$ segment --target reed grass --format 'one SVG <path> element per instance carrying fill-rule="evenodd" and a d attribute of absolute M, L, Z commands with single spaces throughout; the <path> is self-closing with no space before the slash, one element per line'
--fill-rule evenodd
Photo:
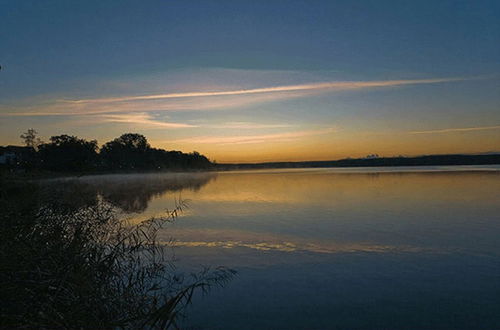
<path fill-rule="evenodd" d="M 222 267 L 202 269 L 199 273 L 186 275 L 178 271 L 166 244 L 158 239 L 158 232 L 167 223 L 175 220 L 186 206 L 182 201 L 162 217 L 152 218 L 135 225 L 128 224 L 117 216 L 117 210 L 111 205 L 101 200 L 89 205 L 75 209 L 42 199 L 34 186 L 20 188 L 19 184 L 11 185 L 7 184 L 2 187 L 0 194 L 1 219 L 0 232 L 0 297 L 0 324 L 1 328 L 118 329 L 159 329 L 176 328 L 195 292 L 208 292 L 211 288 L 225 285 L 234 275 L 235 271 Z"/>

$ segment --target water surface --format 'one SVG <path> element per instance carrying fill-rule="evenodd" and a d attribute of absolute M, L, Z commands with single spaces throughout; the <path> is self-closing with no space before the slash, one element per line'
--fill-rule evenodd
<path fill-rule="evenodd" d="M 500 168 L 495 166 L 479 167 L 457 167 L 268 170 L 212 173 L 192 173 L 102 176 L 81 178 L 77 181 L 122 209 L 126 217 L 138 221 L 173 208 L 177 199 L 189 200 L 189 207 L 177 221 L 163 230 L 160 236 L 166 241 L 173 237 L 176 241 L 175 251 L 181 269 L 196 269 L 204 265 L 222 265 L 236 269 L 239 275 L 225 288 L 197 298 L 190 310 L 184 326 L 192 329 L 500 329 Z"/>

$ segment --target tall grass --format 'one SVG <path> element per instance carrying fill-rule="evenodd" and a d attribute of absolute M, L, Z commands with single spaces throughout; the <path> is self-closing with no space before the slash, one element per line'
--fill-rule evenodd
<path fill-rule="evenodd" d="M 221 267 L 213 269 L 206 268 L 196 274 L 182 275 L 176 269 L 165 244 L 158 240 L 157 234 L 164 224 L 174 220 L 184 207 L 185 203 L 179 203 L 174 210 L 167 211 L 164 217 L 150 219 L 135 225 L 128 224 L 118 218 L 116 209 L 106 202 L 99 201 L 83 207 L 73 208 L 42 199 L 35 186 L 21 187 L 3 182 L 0 193 L 1 220 L 0 229 L 0 297 L 0 326 L 15 328 L 42 328 L 159 329 L 174 328 L 196 290 L 207 292 L 211 287 L 224 285 L 234 275 L 234 271 Z"/>

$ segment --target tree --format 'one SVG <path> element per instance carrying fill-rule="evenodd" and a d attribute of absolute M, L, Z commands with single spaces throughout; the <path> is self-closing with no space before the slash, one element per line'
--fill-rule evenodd
<path fill-rule="evenodd" d="M 144 135 L 136 133 L 127 133 L 106 143 L 98 151 L 97 140 L 89 141 L 65 134 L 51 137 L 49 143 L 43 143 L 37 136 L 36 130 L 30 129 L 20 136 L 29 148 L 17 147 L 23 152 L 22 161 L 22 167 L 47 169 L 53 171 L 87 171 L 91 170 L 132 171 L 138 171 L 145 170 L 150 171 L 200 169 L 207 169 L 212 168 L 214 164 L 205 156 L 195 151 L 191 153 L 184 153 L 180 151 L 152 148 Z M 20 161 L 16 166 L 20 167 Z"/>
<path fill-rule="evenodd" d="M 147 155 L 151 148 L 145 136 L 135 133 L 127 133 L 103 145 L 101 149 L 101 155 L 105 163 L 109 168 L 118 169 L 138 169 L 147 167 L 148 162 Z"/>
<path fill-rule="evenodd" d="M 29 147 L 34 148 L 36 151 L 40 145 L 44 143 L 41 139 L 37 137 L 38 132 L 35 129 L 31 128 L 24 133 L 20 135 L 20 137 L 24 142 L 27 147 Z"/>
<path fill-rule="evenodd" d="M 52 170 L 80 171 L 94 168 L 97 164 L 97 150 L 98 148 L 96 140 L 88 141 L 79 138 L 75 136 L 63 135 L 53 136 L 50 138 L 51 142 L 40 145 L 39 150 L 39 154 L 42 167 Z"/>
<path fill-rule="evenodd" d="M 112 141 L 105 144 L 105 146 L 111 147 L 115 147 L 119 146 L 126 149 L 136 151 L 146 151 L 151 147 L 147 141 L 146 137 L 140 134 L 134 133 L 126 133 L 117 138 Z"/>

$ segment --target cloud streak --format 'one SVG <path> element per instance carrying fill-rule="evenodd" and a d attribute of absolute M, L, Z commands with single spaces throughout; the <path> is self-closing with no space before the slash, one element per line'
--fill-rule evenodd
<path fill-rule="evenodd" d="M 154 119 L 154 117 L 147 113 L 130 113 L 128 114 L 111 114 L 101 115 L 96 118 L 102 122 L 117 123 L 140 125 L 144 127 L 151 128 L 183 128 L 198 127 L 195 125 L 188 124 L 182 123 L 174 123 L 161 121 Z"/>
<path fill-rule="evenodd" d="M 309 96 L 327 92 L 397 87 L 408 85 L 427 84 L 432 84 L 465 80 L 465 78 L 440 78 L 436 79 L 400 80 L 372 81 L 340 81 L 278 86 L 248 89 L 239 89 L 219 91 L 191 91 L 176 93 L 145 95 L 131 95 L 118 97 L 72 100 L 56 100 L 48 104 L 25 107 L 11 107 L 9 112 L 5 111 L 0 115 L 13 117 L 32 116 L 82 116 L 99 114 L 164 111 L 187 111 L 220 110 L 243 107 L 255 104 Z"/>
<path fill-rule="evenodd" d="M 170 93 L 135 96 L 126 96 L 111 98 L 83 99 L 77 100 L 61 100 L 65 102 L 81 104 L 84 103 L 103 103 L 148 100 L 188 98 L 199 97 L 222 96 L 228 96 L 253 94 L 300 91 L 315 90 L 345 90 L 369 88 L 382 87 L 391 87 L 416 84 L 430 84 L 464 80 L 464 78 L 440 78 L 436 79 L 399 80 L 379 81 L 339 81 L 281 86 L 223 91 L 193 92 Z"/>
<path fill-rule="evenodd" d="M 251 144 L 275 142 L 284 142 L 296 140 L 303 137 L 319 135 L 323 135 L 335 132 L 335 128 L 325 128 L 327 129 L 280 133 L 257 135 L 233 136 L 205 136 L 169 141 L 170 143 L 191 144 L 214 144 L 218 145 L 241 144 Z"/>
<path fill-rule="evenodd" d="M 39 116 L 82 116 L 115 113 L 150 112 L 162 112 L 169 111 L 173 112 L 184 111 L 202 111 L 221 110 L 233 108 L 237 108 L 259 103 L 270 102 L 278 100 L 294 98 L 306 96 L 306 92 L 283 92 L 285 93 L 252 95 L 228 96 L 222 96 L 207 98 L 187 98 L 176 100 L 171 99 L 163 100 L 152 100 L 99 103 L 69 103 L 59 101 L 50 105 L 25 107 L 21 109 L 11 108 L 11 112 L 0 113 L 0 116 L 22 117 Z"/>
<path fill-rule="evenodd" d="M 440 129 L 434 130 L 416 131 L 412 131 L 408 133 L 412 134 L 440 134 L 444 133 L 461 132 L 479 131 L 484 130 L 491 130 L 500 129 L 500 125 L 496 125 L 498 126 L 488 126 L 476 127 L 456 128 Z"/>
<path fill-rule="evenodd" d="M 288 128 L 293 127 L 293 125 L 287 124 L 266 124 L 247 122 L 227 122 L 217 125 L 207 125 L 206 127 L 212 128 L 229 129 L 259 129 L 280 128 Z"/>

